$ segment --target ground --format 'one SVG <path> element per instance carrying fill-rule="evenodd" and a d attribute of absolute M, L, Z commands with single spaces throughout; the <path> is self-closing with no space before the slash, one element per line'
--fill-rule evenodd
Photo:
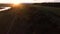
<path fill-rule="evenodd" d="M 54 7 L 43 6 L 37 5 L 27 5 L 23 8 L 25 9 L 15 8 L 13 8 L 9 10 L 1 12 L 0 13 L 0 31 L 1 33 L 0 34 L 60 34 L 59 31 L 60 33 L 60 8 Z"/>

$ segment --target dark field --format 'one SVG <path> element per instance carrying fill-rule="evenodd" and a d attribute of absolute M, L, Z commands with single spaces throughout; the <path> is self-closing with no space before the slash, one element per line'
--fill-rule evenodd
<path fill-rule="evenodd" d="M 60 6 L 59 8 L 60 5 L 58 4 L 43 4 L 45 3 L 38 4 L 34 3 L 36 4 L 25 4 L 25 5 L 21 10 L 20 6 L 15 8 L 12 7 L 10 10 L 8 10 L 0 12 L 0 34 L 60 34 Z M 3 6 L 10 6 L 8 5 L 2 4 L 4 5 Z M 3 5 L 0 5 L 1 6 Z"/>

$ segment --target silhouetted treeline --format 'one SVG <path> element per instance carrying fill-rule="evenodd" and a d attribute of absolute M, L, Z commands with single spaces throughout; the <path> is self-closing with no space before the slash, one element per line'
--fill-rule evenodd
<path fill-rule="evenodd" d="M 35 3 L 35 5 L 47 6 L 50 7 L 60 7 L 60 3 Z"/>

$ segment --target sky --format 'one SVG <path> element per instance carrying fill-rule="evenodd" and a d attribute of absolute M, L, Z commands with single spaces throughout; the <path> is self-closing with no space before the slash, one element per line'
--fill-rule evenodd
<path fill-rule="evenodd" d="M 37 3 L 48 2 L 60 2 L 60 0 L 0 0 L 0 3 Z"/>

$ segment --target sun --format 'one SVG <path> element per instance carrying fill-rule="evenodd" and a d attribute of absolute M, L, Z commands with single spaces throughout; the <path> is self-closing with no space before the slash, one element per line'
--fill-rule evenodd
<path fill-rule="evenodd" d="M 20 0 L 12 0 L 11 2 L 13 7 L 17 7 L 21 6 L 22 2 L 21 4 Z"/>
<path fill-rule="evenodd" d="M 11 6 L 15 8 L 23 8 L 24 6 L 24 4 L 20 1 L 22 0 L 13 0 L 11 1 L 12 5 Z"/>

